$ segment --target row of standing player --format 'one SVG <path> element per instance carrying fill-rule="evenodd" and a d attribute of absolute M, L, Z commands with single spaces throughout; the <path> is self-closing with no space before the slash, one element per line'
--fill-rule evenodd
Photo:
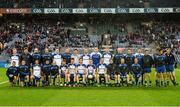
<path fill-rule="evenodd" d="M 98 68 L 98 64 L 101 62 L 100 59 L 103 58 L 103 65 L 108 65 L 103 67 L 107 68 L 107 75 L 102 76 L 100 75 L 92 75 L 96 78 L 95 82 L 99 83 L 99 78 L 97 78 L 98 76 L 103 77 L 105 78 L 105 82 L 109 84 L 108 80 L 110 80 L 110 77 L 114 77 L 113 74 L 117 74 L 115 75 L 115 80 L 118 85 L 120 81 L 119 77 L 125 77 L 127 81 L 133 80 L 132 76 L 128 75 L 128 74 L 132 73 L 133 69 L 131 69 L 133 65 L 137 65 L 140 66 L 138 71 L 140 75 L 138 75 L 138 77 L 142 76 L 144 81 L 144 85 L 147 85 L 147 80 L 149 81 L 149 85 L 151 85 L 151 80 L 150 76 L 151 70 L 152 65 L 155 64 L 156 70 L 157 71 L 156 76 L 156 85 L 159 86 L 164 84 L 165 86 L 169 84 L 169 80 L 171 80 L 174 85 L 177 85 L 175 78 L 174 68 L 175 58 L 174 56 L 170 51 L 168 48 L 166 53 L 162 50 L 158 50 L 158 53 L 152 56 L 149 55 L 149 51 L 145 49 L 145 55 L 141 54 L 141 49 L 138 49 L 138 53 L 137 53 L 133 55 L 131 49 L 129 49 L 127 55 L 123 54 L 121 49 L 117 49 L 117 54 L 114 55 L 114 56 L 110 53 L 108 48 L 105 49 L 105 53 L 102 55 L 98 52 L 98 48 L 94 48 L 94 52 L 89 55 L 88 52 L 87 48 L 84 49 L 84 54 L 81 56 L 82 60 L 82 64 L 86 66 L 89 64 L 89 60 L 92 59 L 93 65 Z M 46 65 L 46 64 L 42 62 L 45 62 L 48 60 L 49 64 L 52 60 L 52 57 L 53 57 L 53 62 L 60 67 L 62 60 L 62 58 L 66 60 L 66 64 L 70 65 L 69 64 L 71 59 L 73 59 L 75 64 L 75 69 L 77 65 L 80 61 L 79 62 L 80 55 L 78 55 L 78 50 L 76 49 L 74 50 L 74 54 L 70 54 L 68 49 L 66 49 L 64 54 L 60 54 L 60 50 L 57 48 L 52 56 L 51 56 L 47 47 L 45 50 L 45 52 L 42 56 L 39 52 L 38 48 L 35 48 L 33 54 L 31 55 L 29 54 L 27 49 L 24 50 L 24 52 L 19 59 L 24 60 L 25 63 L 26 61 L 26 65 L 30 65 L 30 60 L 32 61 L 33 59 L 32 65 L 37 59 L 39 63 L 40 61 L 44 64 Z M 127 67 L 127 75 L 121 75 L 117 73 L 118 70 L 120 65 L 128 66 Z M 14 57 L 18 57 L 17 55 L 16 49 L 13 49 L 13 54 L 11 58 L 11 61 L 18 62 L 17 59 L 19 58 L 12 58 Z M 124 59 L 125 64 L 121 64 L 119 63 L 122 58 L 122 63 Z M 136 57 L 138 64 L 133 64 Z M 74 81 L 79 82 L 79 80 L 75 78 L 74 77 Z M 85 75 L 83 81 L 85 84 Z M 139 82 L 136 81 L 136 85 L 138 83 L 139 85 Z M 124 70 L 119 70 L 124 72 L 126 71 Z M 66 76 L 66 81 L 68 81 L 67 78 Z M 43 79 L 46 80 L 44 79 L 49 80 L 48 78 Z M 140 79 L 141 78 L 137 79 L 135 80 L 140 80 Z M 113 57 L 113 60 L 109 60 L 112 59 Z M 112 64 L 109 63 L 112 62 Z M 82 75 L 79 76 L 82 77 Z"/>

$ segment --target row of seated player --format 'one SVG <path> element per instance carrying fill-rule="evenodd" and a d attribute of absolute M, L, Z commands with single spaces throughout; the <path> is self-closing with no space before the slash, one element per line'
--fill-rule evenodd
<path fill-rule="evenodd" d="M 106 86 L 113 85 L 111 80 L 115 80 L 114 82 L 116 86 L 122 85 L 122 80 L 128 85 L 130 84 L 139 86 L 142 84 L 146 86 L 149 84 L 150 87 L 152 84 L 151 75 L 151 69 L 155 63 L 156 73 L 156 86 L 168 86 L 171 79 L 173 85 L 177 85 L 175 74 L 174 70 L 175 58 L 170 49 L 167 49 L 165 52 L 163 49 L 157 50 L 157 53 L 153 55 L 154 57 L 150 56 L 148 50 L 145 50 L 144 55 L 141 53 L 141 49 L 139 49 L 137 54 L 133 55 L 131 49 L 129 49 L 127 54 L 122 53 L 122 50 L 118 49 L 118 54 L 113 55 L 109 52 L 108 48 L 105 49 L 105 53 L 102 55 L 98 52 L 98 48 L 95 48 L 93 53 L 89 56 L 86 47 L 84 50 L 86 54 L 80 57 L 78 57 L 77 53 L 77 49 L 74 50 L 76 54 L 70 55 L 70 53 L 66 54 L 66 58 L 62 59 L 60 57 L 59 50 L 57 49 L 54 55 L 52 60 L 48 58 L 48 54 L 44 54 L 44 55 L 41 65 L 40 63 L 39 54 L 35 52 L 32 56 L 33 61 L 30 65 L 27 55 L 22 55 L 22 59 L 18 62 L 18 56 L 14 54 L 11 57 L 11 62 L 12 66 L 8 68 L 7 73 L 6 73 L 9 80 L 12 85 L 16 85 L 19 80 L 21 82 L 21 86 L 35 85 L 40 86 L 40 81 L 42 82 L 41 86 L 58 85 L 62 85 L 62 77 L 63 79 L 63 85 L 74 86 L 79 86 L 80 82 L 80 79 L 82 79 L 82 85 L 86 85 L 91 83 L 98 86 L 102 83 L 101 79 L 103 78 L 103 80 Z M 91 82 L 87 80 L 93 80 Z M 13 51 L 16 53 L 16 50 Z M 27 49 L 24 50 L 27 51 Z M 20 62 L 20 66 L 19 63 Z"/>

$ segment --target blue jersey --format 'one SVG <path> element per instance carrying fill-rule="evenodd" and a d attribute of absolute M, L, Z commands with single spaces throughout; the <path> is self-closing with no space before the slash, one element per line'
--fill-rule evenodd
<path fill-rule="evenodd" d="M 25 75 L 23 76 L 28 75 L 30 74 L 30 67 L 26 65 L 20 65 L 19 67 L 19 71 L 20 75 Z"/>
<path fill-rule="evenodd" d="M 40 64 L 41 60 L 41 54 L 39 53 L 33 53 L 32 56 L 32 63 L 34 64 L 36 60 L 38 60 Z"/>
<path fill-rule="evenodd" d="M 121 53 L 117 53 L 116 55 L 115 53 L 113 60 L 114 58 L 113 62 L 117 65 L 118 65 L 120 64 L 120 60 L 125 57 L 125 55 Z"/>
<path fill-rule="evenodd" d="M 126 62 L 127 66 L 131 66 L 134 62 L 134 58 L 135 58 L 133 54 L 127 54 L 125 57 L 125 64 Z"/>
<path fill-rule="evenodd" d="M 127 68 L 128 70 L 127 65 L 128 64 L 119 64 L 118 72 L 120 72 L 120 74 L 126 74 L 127 72 Z"/>
<path fill-rule="evenodd" d="M 71 54 L 69 53 L 66 53 L 62 54 L 63 59 L 67 60 L 66 61 L 66 64 L 69 64 L 71 59 Z"/>
<path fill-rule="evenodd" d="M 83 59 L 83 64 L 85 64 L 87 66 L 89 63 L 90 55 L 88 54 L 83 54 L 81 58 Z"/>
<path fill-rule="evenodd" d="M 138 60 L 138 65 L 139 63 L 142 67 L 142 59 L 144 55 L 145 54 L 140 53 L 136 53 L 135 56 Z"/>
<path fill-rule="evenodd" d="M 57 65 L 52 65 L 51 68 L 51 75 L 57 75 L 59 72 L 59 66 Z"/>
<path fill-rule="evenodd" d="M 49 60 L 49 63 L 53 62 L 52 61 L 52 57 L 51 53 L 45 53 L 40 57 L 42 57 L 42 61 L 44 65 L 45 63 L 46 62 L 44 61 Z"/>
<path fill-rule="evenodd" d="M 104 63 L 107 65 L 109 65 L 110 61 L 110 59 L 114 56 L 110 53 L 104 53 L 102 56 L 103 59 L 104 57 Z"/>
<path fill-rule="evenodd" d="M 176 61 L 175 58 L 175 57 L 171 52 L 170 54 L 166 54 L 166 65 L 174 65 Z"/>
<path fill-rule="evenodd" d="M 66 65 L 61 65 L 60 68 L 60 73 L 64 73 L 63 74 L 67 73 L 68 66 Z"/>
<path fill-rule="evenodd" d="M 76 72 L 76 65 L 74 64 L 68 64 L 69 73 L 71 74 L 75 74 Z"/>
<path fill-rule="evenodd" d="M 132 68 L 131 72 L 132 70 L 132 74 L 136 75 L 141 74 L 142 70 L 141 65 L 137 63 L 138 64 L 132 64 L 131 70 Z"/>
<path fill-rule="evenodd" d="M 96 69 L 96 66 L 94 65 L 87 65 L 87 71 L 88 75 L 93 75 Z"/>
<path fill-rule="evenodd" d="M 107 65 L 105 64 L 99 64 L 97 65 L 98 73 L 101 74 L 105 74 L 107 69 Z"/>
<path fill-rule="evenodd" d="M 86 65 L 84 64 L 80 65 L 82 64 L 78 64 L 77 67 L 77 73 L 80 74 L 84 74 L 86 69 Z"/>
<path fill-rule="evenodd" d="M 45 75 L 49 75 L 51 71 L 51 65 L 50 64 L 46 64 L 42 66 L 42 70 Z"/>
<path fill-rule="evenodd" d="M 14 67 L 13 66 L 9 67 L 6 73 L 7 76 L 11 75 L 12 76 L 17 76 L 18 74 L 18 67 Z"/>
<path fill-rule="evenodd" d="M 165 66 L 166 58 L 166 56 L 164 55 L 154 55 L 154 62 L 156 67 L 158 67 Z"/>
<path fill-rule="evenodd" d="M 99 53 L 92 52 L 94 53 L 91 53 L 91 57 L 93 61 L 93 64 L 97 66 L 100 62 L 101 57 L 102 57 L 101 53 L 97 52 Z"/>

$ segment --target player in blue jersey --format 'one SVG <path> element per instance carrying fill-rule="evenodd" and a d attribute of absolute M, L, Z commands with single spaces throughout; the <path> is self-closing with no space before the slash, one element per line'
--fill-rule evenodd
<path fill-rule="evenodd" d="M 40 86 L 40 82 L 42 74 L 42 69 L 39 63 L 39 60 L 35 60 L 35 63 L 32 67 L 32 71 L 31 82 L 32 82 L 34 86 L 35 84 L 38 88 Z"/>
<path fill-rule="evenodd" d="M 124 56 L 123 51 L 121 48 L 117 48 L 117 52 L 114 56 L 113 61 L 116 66 L 117 64 L 117 68 L 118 67 L 122 58 L 125 58 L 125 54 Z"/>
<path fill-rule="evenodd" d="M 19 75 L 21 83 L 22 88 L 24 85 L 27 86 L 28 86 L 30 73 L 30 67 L 27 65 L 26 64 L 25 60 L 23 60 L 22 59 L 21 64 L 19 67 Z"/>
<path fill-rule="evenodd" d="M 129 69 L 126 63 L 125 64 L 125 60 L 126 59 L 122 58 L 119 65 L 118 70 L 116 70 L 116 82 L 118 86 L 119 86 L 121 82 L 123 86 L 125 81 L 126 85 L 128 85 L 129 81 L 128 70 Z"/>
<path fill-rule="evenodd" d="M 138 59 L 138 65 L 139 63 L 142 67 L 142 59 L 144 55 L 142 52 L 142 50 L 140 48 L 137 50 L 137 54 L 136 52 L 134 56 L 136 56 L 134 57 Z"/>
<path fill-rule="evenodd" d="M 58 84 L 61 86 L 65 85 L 63 86 L 65 86 L 69 84 L 68 81 L 68 76 L 67 71 L 68 73 L 68 68 L 66 62 L 66 60 L 63 60 L 61 65 L 60 68 L 58 78 Z M 64 79 L 64 83 L 63 85 L 63 81 Z"/>
<path fill-rule="evenodd" d="M 14 60 L 12 63 L 12 66 L 11 66 L 7 69 L 6 74 L 9 79 L 9 81 L 12 86 L 16 85 L 17 81 L 18 73 L 18 67 L 16 67 L 16 63 Z"/>
<path fill-rule="evenodd" d="M 109 51 L 109 47 L 107 47 L 103 50 L 105 51 L 102 56 L 103 59 L 104 57 L 104 63 L 107 65 L 109 65 L 110 61 L 111 58 L 112 60 L 113 56 Z"/>
<path fill-rule="evenodd" d="M 97 83 L 99 84 L 100 83 L 101 84 L 102 83 L 102 79 L 103 79 L 106 85 L 107 86 L 108 86 L 107 81 L 107 66 L 104 62 L 104 59 L 102 58 L 101 57 L 100 62 L 97 66 L 97 74 L 98 72 L 97 79 Z"/>
<path fill-rule="evenodd" d="M 41 61 L 41 55 L 39 49 L 40 48 L 34 48 L 34 51 L 31 56 L 32 56 L 32 66 L 34 64 L 36 60 L 38 60 L 40 65 Z"/>
<path fill-rule="evenodd" d="M 135 58 L 134 60 L 134 64 L 132 64 L 131 70 L 132 68 L 131 72 L 132 70 L 133 80 L 133 85 L 141 86 L 140 85 L 141 81 L 142 69 L 141 65 L 138 63 L 138 58 Z"/>
<path fill-rule="evenodd" d="M 45 63 L 48 59 L 49 63 L 52 63 L 52 55 L 49 51 L 49 48 L 46 47 L 44 51 L 44 52 L 41 57 L 42 59 L 42 64 L 46 64 Z"/>
<path fill-rule="evenodd" d="M 79 85 L 80 81 L 81 78 L 84 86 L 85 84 L 86 86 L 86 75 L 87 73 L 86 66 L 87 65 L 83 64 L 83 61 L 81 57 L 79 60 L 79 64 L 77 66 L 77 76 L 76 74 L 77 81 L 77 85 Z"/>
<path fill-rule="evenodd" d="M 53 61 L 57 62 L 56 63 L 56 66 L 57 64 L 60 68 L 62 60 L 62 58 L 63 60 L 62 55 L 60 52 L 60 48 L 56 48 L 54 53 L 53 54 Z"/>
<path fill-rule="evenodd" d="M 85 64 L 87 66 L 89 63 L 90 55 L 88 54 L 88 50 L 89 49 L 85 48 L 84 47 L 83 54 L 81 57 L 83 60 L 83 64 Z"/>
<path fill-rule="evenodd" d="M 42 67 L 43 76 L 42 77 L 42 83 L 43 87 L 45 84 L 46 86 L 50 85 L 50 77 L 51 69 L 51 65 L 49 61 L 50 60 L 46 60 L 44 65 Z"/>
<path fill-rule="evenodd" d="M 53 60 L 52 65 L 50 69 L 51 71 L 50 72 L 51 80 L 51 84 L 55 86 L 56 85 L 55 81 L 56 83 L 56 79 L 59 73 L 59 66 L 55 64 L 57 63 L 54 61 Z"/>
<path fill-rule="evenodd" d="M 154 61 L 156 69 L 156 86 L 164 86 L 162 85 L 166 86 L 166 68 L 165 67 L 166 57 L 163 52 L 163 49 L 157 50 L 158 53 L 155 55 L 154 56 Z"/>
<path fill-rule="evenodd" d="M 68 64 L 68 74 L 67 72 L 68 77 L 68 81 L 70 84 L 70 86 L 75 86 L 76 82 L 76 76 L 77 72 L 76 65 L 74 62 L 74 60 L 72 57 L 70 62 L 72 63 Z"/>
<path fill-rule="evenodd" d="M 95 85 L 96 77 L 97 79 L 96 71 L 96 67 L 93 63 L 92 59 L 89 59 L 89 64 L 87 66 L 87 81 L 89 85 L 92 80 L 92 84 Z"/>
<path fill-rule="evenodd" d="M 93 61 L 93 63 L 96 67 L 100 62 L 100 58 L 101 60 L 102 55 L 99 51 L 98 47 L 95 47 L 94 50 L 95 51 L 91 53 L 91 57 Z"/>
<path fill-rule="evenodd" d="M 71 55 L 70 50 L 71 49 L 67 48 L 66 47 L 65 52 L 66 53 L 62 54 L 63 59 L 67 60 L 66 61 L 66 64 L 69 64 L 71 61 Z"/>
<path fill-rule="evenodd" d="M 169 48 L 165 51 L 167 51 L 166 56 L 166 64 L 167 78 L 167 85 L 169 85 L 169 80 L 171 80 L 173 84 L 174 85 L 178 85 L 177 81 L 176 83 L 176 78 L 174 70 L 174 66 L 176 61 L 175 56 L 171 51 L 171 49 Z"/>

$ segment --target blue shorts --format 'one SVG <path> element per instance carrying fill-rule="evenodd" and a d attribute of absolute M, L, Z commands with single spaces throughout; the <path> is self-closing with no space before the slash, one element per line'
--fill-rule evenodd
<path fill-rule="evenodd" d="M 127 74 L 125 73 L 120 73 L 120 77 L 122 78 L 126 78 L 127 76 Z"/>
<path fill-rule="evenodd" d="M 70 74 L 70 78 L 74 78 L 74 74 Z"/>
<path fill-rule="evenodd" d="M 133 74 L 133 77 L 136 78 L 140 78 L 141 76 L 141 74 L 139 73 L 137 74 Z"/>
<path fill-rule="evenodd" d="M 169 72 L 173 72 L 174 70 L 174 65 L 166 65 L 166 71 Z"/>
<path fill-rule="evenodd" d="M 162 73 L 166 72 L 166 70 L 165 66 L 160 66 L 162 67 L 156 67 L 156 72 L 158 73 Z"/>
<path fill-rule="evenodd" d="M 151 68 L 144 68 L 143 71 L 145 73 L 151 73 Z"/>
<path fill-rule="evenodd" d="M 65 73 L 62 73 L 60 74 L 61 78 L 65 78 Z"/>
<path fill-rule="evenodd" d="M 40 81 L 40 77 L 38 77 L 34 76 L 34 79 L 39 82 Z"/>

